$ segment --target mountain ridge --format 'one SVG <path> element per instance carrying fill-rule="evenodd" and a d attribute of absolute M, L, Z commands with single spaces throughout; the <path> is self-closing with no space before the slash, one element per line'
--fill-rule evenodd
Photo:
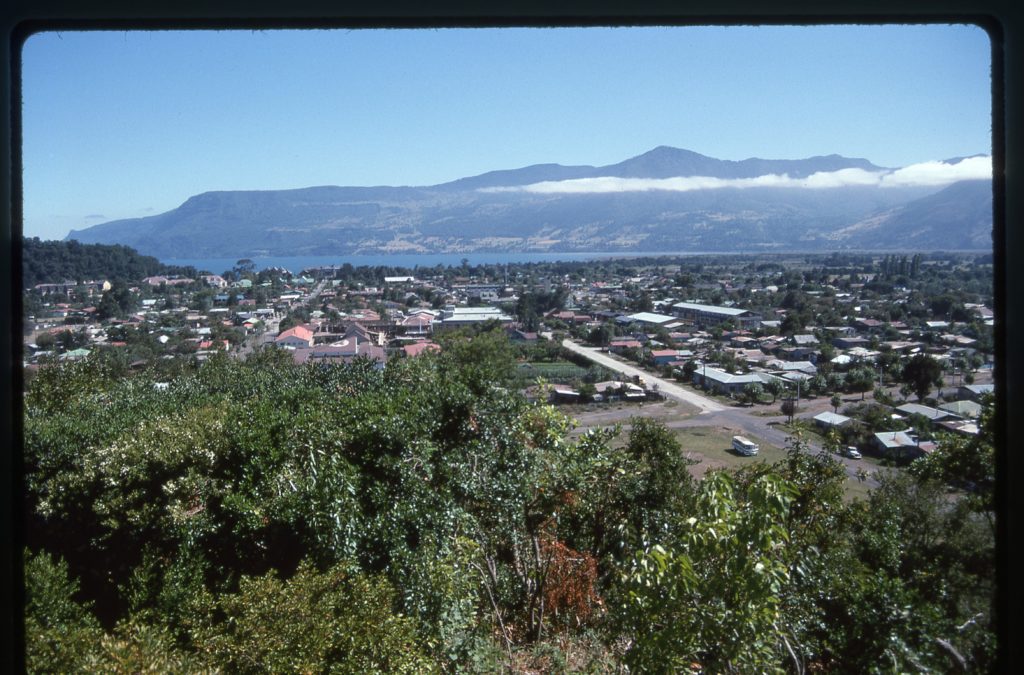
<path fill-rule="evenodd" d="M 915 202 L 938 194 L 952 186 L 887 187 L 855 185 L 808 189 L 733 184 L 728 181 L 772 175 L 799 179 L 856 168 L 868 175 L 892 171 L 863 159 L 831 154 L 796 160 L 747 159 L 738 161 L 722 160 L 667 146 L 660 146 L 624 161 L 603 166 L 536 164 L 516 169 L 501 169 L 430 186 L 318 186 L 280 190 L 208 191 L 190 197 L 175 209 L 154 216 L 112 221 L 68 233 L 67 238 L 87 243 L 123 244 L 159 258 L 388 253 L 527 252 L 665 250 L 731 250 L 739 244 L 757 250 L 800 248 L 870 247 L 871 236 L 888 245 L 907 239 L 900 232 L 913 232 L 919 242 L 963 241 L 984 248 L 991 239 L 991 186 L 966 188 L 915 206 Z M 649 189 L 581 194 L 537 191 L 536 186 L 583 179 L 671 179 L 694 176 L 710 177 L 726 187 L 682 190 Z"/>

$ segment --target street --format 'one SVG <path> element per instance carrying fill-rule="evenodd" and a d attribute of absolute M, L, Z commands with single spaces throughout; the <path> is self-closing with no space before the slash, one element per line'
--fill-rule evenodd
<path fill-rule="evenodd" d="M 698 407 L 701 414 L 724 411 L 727 407 L 709 398 L 683 388 L 675 383 L 656 376 L 646 371 L 615 359 L 595 348 L 584 347 L 573 341 L 566 339 L 562 343 L 563 347 L 575 353 L 582 355 L 598 364 L 632 378 L 641 377 L 649 384 L 649 388 L 653 388 L 666 397 Z"/>

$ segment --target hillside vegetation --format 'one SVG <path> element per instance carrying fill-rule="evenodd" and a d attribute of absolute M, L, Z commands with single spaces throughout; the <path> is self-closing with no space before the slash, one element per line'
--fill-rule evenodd
<path fill-rule="evenodd" d="M 61 283 L 67 280 L 73 281 L 106 280 L 136 281 L 151 275 L 195 272 L 187 269 L 164 265 L 154 257 L 142 255 L 127 246 L 116 244 L 83 244 L 75 240 L 63 241 L 45 241 L 33 236 L 22 240 L 22 288 L 31 288 L 40 283 Z"/>
<path fill-rule="evenodd" d="M 808 455 L 795 443 L 784 460 L 693 480 L 678 441 L 657 421 L 635 417 L 628 435 L 613 428 L 567 439 L 573 422 L 548 405 L 529 402 L 506 386 L 514 375 L 508 342 L 499 332 L 452 338 L 443 353 L 393 361 L 382 371 L 367 363 L 294 366 L 288 353 L 268 350 L 241 362 L 220 355 L 161 384 L 146 372 L 129 375 L 101 356 L 43 367 L 29 380 L 25 397 L 26 639 L 29 671 L 421 672 L 592 671 L 748 672 L 990 670 L 994 661 L 991 436 L 947 443 L 915 472 L 886 477 L 867 500 L 843 504 L 841 467 L 830 457 Z M 971 476 L 975 491 L 951 500 L 945 485 L 952 476 Z"/>

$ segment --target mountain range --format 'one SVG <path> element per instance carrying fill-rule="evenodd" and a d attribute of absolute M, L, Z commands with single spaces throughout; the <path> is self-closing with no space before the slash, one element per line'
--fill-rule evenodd
<path fill-rule="evenodd" d="M 207 192 L 189 198 L 178 208 L 155 216 L 113 221 L 70 232 L 67 238 L 86 243 L 123 244 L 160 259 L 399 253 L 540 252 L 628 252 L 878 250 L 992 250 L 992 190 L 990 178 L 941 183 L 894 180 L 907 172 L 873 165 L 868 160 L 831 155 L 797 160 L 720 160 L 686 150 L 662 146 L 625 161 L 601 167 L 546 164 L 490 172 L 437 185 L 418 187 L 312 187 L 288 190 Z M 941 163 L 948 168 L 966 160 L 958 157 Z"/>

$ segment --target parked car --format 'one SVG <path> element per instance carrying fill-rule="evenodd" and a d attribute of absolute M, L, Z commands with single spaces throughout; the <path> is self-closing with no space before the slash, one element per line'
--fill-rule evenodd
<path fill-rule="evenodd" d="M 842 451 L 842 455 L 848 458 L 855 459 L 861 459 L 862 457 L 861 453 L 853 446 L 848 446 Z"/>

